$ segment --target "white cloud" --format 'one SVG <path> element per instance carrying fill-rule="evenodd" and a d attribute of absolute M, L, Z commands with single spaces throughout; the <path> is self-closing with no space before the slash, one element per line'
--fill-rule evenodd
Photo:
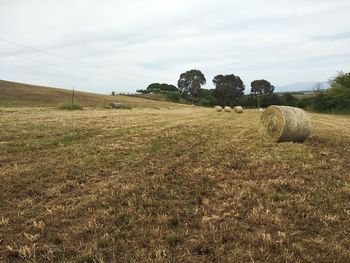
<path fill-rule="evenodd" d="M 51 56 L 5 42 L 0 40 L 0 79 L 4 79 L 62 87 L 78 86 L 79 89 L 105 93 L 112 90 L 131 91 L 144 87 L 152 82 L 167 82 L 175 84 L 180 73 L 192 68 L 200 68 L 207 77 L 208 87 L 212 86 L 211 79 L 217 74 L 233 73 L 241 76 L 247 86 L 254 79 L 265 78 L 277 85 L 306 81 L 319 81 L 327 79 L 340 69 L 349 71 L 350 64 L 348 48 L 350 41 L 349 33 L 350 23 L 348 16 L 350 5 L 348 0 L 331 1 L 321 0 L 279 0 L 261 0 L 239 1 L 225 0 L 215 1 L 186 0 L 174 1 L 152 0 L 145 1 L 137 0 L 68 1 L 12 0 L 0 0 L 0 37 L 9 40 L 48 51 L 55 54 L 76 59 L 109 69 L 100 69 Z"/>

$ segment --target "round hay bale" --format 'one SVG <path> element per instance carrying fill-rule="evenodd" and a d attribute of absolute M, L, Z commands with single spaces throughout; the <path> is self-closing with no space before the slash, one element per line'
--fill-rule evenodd
<path fill-rule="evenodd" d="M 129 108 L 127 104 L 123 103 L 116 102 L 114 103 L 110 103 L 110 106 L 114 109 L 125 109 Z"/>
<path fill-rule="evenodd" d="M 309 136 L 310 132 L 310 126 L 311 126 L 309 118 L 306 112 L 302 109 L 293 107 L 285 106 L 270 106 L 263 111 L 260 118 L 262 129 L 266 136 L 272 140 L 278 142 L 284 142 L 289 141 L 298 142 L 302 142 Z"/>
<path fill-rule="evenodd" d="M 225 112 L 231 112 L 232 110 L 232 108 L 228 106 L 225 106 L 224 109 Z"/>
<path fill-rule="evenodd" d="M 234 107 L 234 111 L 237 113 L 242 113 L 243 111 L 243 107 L 239 106 L 235 106 L 237 107 Z"/>
<path fill-rule="evenodd" d="M 220 106 L 215 106 L 214 109 L 218 112 L 222 112 L 223 110 L 224 109 Z"/>

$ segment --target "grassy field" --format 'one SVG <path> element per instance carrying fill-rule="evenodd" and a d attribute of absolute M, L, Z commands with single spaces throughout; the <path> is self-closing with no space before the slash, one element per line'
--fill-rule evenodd
<path fill-rule="evenodd" d="M 25 106 L 30 107 L 57 107 L 61 104 L 67 102 L 71 102 L 72 94 L 72 90 L 44 87 L 0 80 L 0 107 L 16 106 L 21 107 Z M 119 96 L 108 96 L 99 94 L 75 91 L 75 98 L 76 102 L 85 107 L 98 107 L 102 108 L 106 106 L 110 103 L 117 102 L 126 103 L 132 107 L 176 107 L 179 105 L 160 101 L 155 104 L 154 101 L 146 98 L 142 98 L 117 95 Z"/>
<path fill-rule="evenodd" d="M 348 262 L 350 257 L 350 116 L 311 114 L 313 127 L 311 135 L 304 144 L 292 143 L 275 144 L 265 139 L 259 134 L 259 111 L 249 109 L 242 114 L 215 112 L 211 109 L 178 106 L 170 107 L 159 102 L 153 102 L 154 108 L 135 108 L 131 110 L 107 110 L 87 109 L 75 112 L 63 111 L 55 108 L 19 107 L 0 107 L 0 262 L 239 262 Z"/>

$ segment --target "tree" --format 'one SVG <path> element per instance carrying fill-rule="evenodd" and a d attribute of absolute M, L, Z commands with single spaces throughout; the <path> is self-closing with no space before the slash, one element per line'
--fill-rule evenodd
<path fill-rule="evenodd" d="M 181 74 L 179 79 L 178 82 L 178 87 L 179 89 L 181 94 L 192 97 L 191 98 L 192 104 L 194 103 L 194 99 L 197 98 L 202 85 L 206 84 L 206 80 L 204 75 L 200 70 L 196 70 L 194 69 Z"/>
<path fill-rule="evenodd" d="M 198 103 L 203 106 L 213 106 L 217 105 L 217 100 L 215 96 L 214 95 L 214 89 L 205 89 L 201 88 L 198 93 L 199 100 Z"/>
<path fill-rule="evenodd" d="M 215 97 L 212 95 L 207 95 L 204 97 L 200 97 L 201 99 L 199 100 L 199 104 L 203 106 L 213 106 L 217 105 L 218 102 L 217 101 L 216 97 Z"/>
<path fill-rule="evenodd" d="M 248 95 L 243 95 L 240 100 L 240 105 L 246 108 L 252 108 L 256 106 L 255 97 L 254 99 L 253 95 L 249 94 L 250 95 L 246 94 Z"/>
<path fill-rule="evenodd" d="M 345 73 L 341 71 L 337 73 L 337 75 L 329 80 L 329 83 L 331 87 L 332 88 L 337 85 L 339 85 L 345 88 L 350 89 L 350 71 L 349 73 Z"/>
<path fill-rule="evenodd" d="M 315 95 L 312 102 L 313 110 L 322 112 L 327 111 L 346 112 L 350 112 L 350 73 L 338 72 L 338 74 L 334 77 L 329 80 L 330 88 L 326 90 L 315 89 Z"/>
<path fill-rule="evenodd" d="M 274 87 L 269 81 L 262 79 L 260 80 L 255 80 L 252 82 L 251 83 L 251 94 L 256 97 L 257 97 L 258 103 L 258 108 L 260 108 L 260 97 L 263 96 L 267 96 L 272 95 L 274 91 Z"/>
<path fill-rule="evenodd" d="M 145 94 L 154 93 L 160 94 L 161 93 L 166 94 L 169 92 L 179 92 L 178 88 L 175 86 L 170 84 L 162 83 L 163 84 L 157 83 L 153 83 L 149 85 L 148 86 L 145 91 L 141 89 L 136 91 L 139 93 Z"/>
<path fill-rule="evenodd" d="M 234 106 L 239 104 L 240 99 L 242 96 L 244 92 L 245 87 L 243 82 L 239 76 L 235 76 L 234 74 L 229 74 L 231 75 L 218 75 L 214 77 L 213 82 L 216 87 L 214 91 L 214 94 L 217 99 L 218 103 L 222 106 Z"/>
<path fill-rule="evenodd" d="M 205 89 L 201 88 L 198 93 L 198 95 L 200 98 L 204 98 L 208 96 L 214 96 L 214 89 Z"/>
<path fill-rule="evenodd" d="M 273 93 L 274 94 L 266 95 L 262 96 L 261 99 L 260 103 L 261 107 L 268 107 L 272 105 L 282 105 L 284 104 L 283 99 L 283 97 L 282 97 L 277 94 Z"/>
<path fill-rule="evenodd" d="M 291 93 L 287 92 L 282 94 L 282 99 L 281 97 L 282 101 L 281 102 L 286 105 L 290 106 L 294 106 L 295 107 L 297 103 L 297 98 Z"/>
<path fill-rule="evenodd" d="M 323 84 L 320 82 L 318 82 L 314 84 L 313 86 L 313 90 L 316 94 L 316 92 L 320 92 L 323 88 Z"/>
<path fill-rule="evenodd" d="M 344 111 L 349 112 L 350 110 L 350 71 L 349 73 L 345 73 L 341 71 L 334 77 L 329 81 L 330 86 L 331 86 L 329 90 L 326 92 L 328 103 L 330 110 L 333 110 L 342 112 Z"/>
<path fill-rule="evenodd" d="M 153 92 L 169 92 L 174 92 L 178 91 L 177 87 L 173 85 L 164 83 L 163 84 L 157 83 L 151 83 L 147 88 L 148 91 Z"/>
<path fill-rule="evenodd" d="M 178 92 L 167 92 L 166 95 L 167 99 L 169 99 L 171 101 L 175 102 L 179 102 L 180 100 L 180 93 Z"/>

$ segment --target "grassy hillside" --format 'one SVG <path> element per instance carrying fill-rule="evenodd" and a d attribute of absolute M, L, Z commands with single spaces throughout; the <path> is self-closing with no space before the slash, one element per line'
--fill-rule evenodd
<path fill-rule="evenodd" d="M 313 127 L 311 136 L 303 143 L 272 143 L 259 134 L 259 111 L 249 109 L 242 114 L 216 112 L 212 109 L 185 107 L 174 109 L 134 109 L 125 111 L 88 109 L 77 112 L 62 111 L 52 108 L 38 108 L 2 107 L 0 118 L 0 262 L 348 262 L 350 255 L 350 178 L 350 116 L 311 114 Z"/>
<path fill-rule="evenodd" d="M 71 101 L 72 91 L 63 89 L 45 87 L 12 82 L 0 80 L 0 106 L 41 106 L 39 107 L 51 106 L 56 107 L 62 103 Z M 76 91 L 75 94 L 76 101 L 83 106 L 89 106 L 93 107 L 105 105 L 112 102 L 121 102 L 129 104 L 132 107 L 177 107 L 177 104 L 160 101 L 157 102 L 143 98 L 132 97 L 128 96 L 107 96 L 98 94 Z"/>

